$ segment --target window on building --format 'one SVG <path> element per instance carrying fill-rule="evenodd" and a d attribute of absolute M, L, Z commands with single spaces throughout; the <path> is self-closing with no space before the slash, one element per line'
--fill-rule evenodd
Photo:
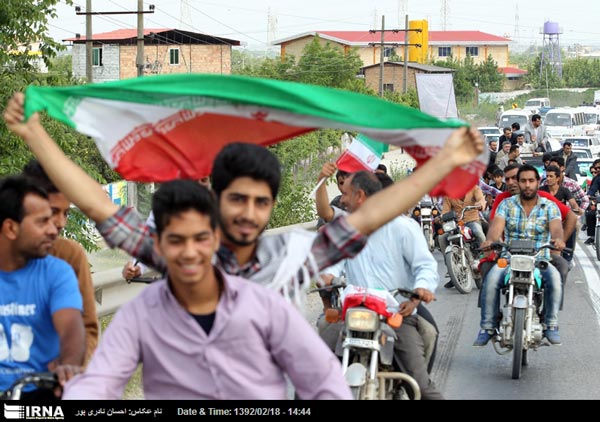
<path fill-rule="evenodd" d="M 466 47 L 466 54 L 472 57 L 474 57 L 478 56 L 478 47 Z"/>
<path fill-rule="evenodd" d="M 95 66 L 103 66 L 103 49 L 101 48 L 93 48 L 92 51 L 92 65 Z"/>
<path fill-rule="evenodd" d="M 169 50 L 170 61 L 170 65 L 179 65 L 179 52 L 180 54 L 179 48 L 173 48 Z"/>
<path fill-rule="evenodd" d="M 438 56 L 441 57 L 450 57 L 451 55 L 451 47 L 439 47 L 438 50 Z"/>
<path fill-rule="evenodd" d="M 385 91 L 394 92 L 394 84 L 389 84 L 391 83 L 385 84 L 384 82 L 383 86 L 383 90 Z"/>
<path fill-rule="evenodd" d="M 392 56 L 394 52 L 393 48 L 389 47 L 385 47 L 384 50 L 384 57 L 388 58 Z"/>

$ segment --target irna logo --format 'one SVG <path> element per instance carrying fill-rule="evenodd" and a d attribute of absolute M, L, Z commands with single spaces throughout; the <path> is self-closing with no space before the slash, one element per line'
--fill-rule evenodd
<path fill-rule="evenodd" d="M 64 419 L 64 414 L 60 406 L 33 406 L 11 405 L 4 404 L 4 417 L 7 419 Z"/>

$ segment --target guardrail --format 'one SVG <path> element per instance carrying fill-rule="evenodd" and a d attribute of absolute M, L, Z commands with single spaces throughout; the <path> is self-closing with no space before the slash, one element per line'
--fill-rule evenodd
<path fill-rule="evenodd" d="M 95 293 L 97 312 L 98 317 L 103 317 L 115 313 L 121 305 L 135 298 L 146 286 L 146 284 L 136 283 L 127 283 L 122 276 L 122 267 L 96 272 L 92 274 Z M 299 228 L 309 230 L 315 230 L 317 221 L 314 221 L 267 230 L 264 234 L 269 235 L 276 234 L 288 231 L 294 228 Z"/>

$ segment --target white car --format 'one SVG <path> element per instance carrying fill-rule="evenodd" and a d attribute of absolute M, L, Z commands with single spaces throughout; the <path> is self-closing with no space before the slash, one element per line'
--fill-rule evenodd
<path fill-rule="evenodd" d="M 600 156 L 600 138 L 592 136 L 579 136 L 575 137 L 567 137 L 560 142 L 563 143 L 569 141 L 572 145 L 573 149 L 580 148 L 578 149 L 585 148 L 583 149 L 589 148 L 592 154 L 592 157 L 596 158 Z"/>
<path fill-rule="evenodd" d="M 495 126 L 489 126 L 487 127 L 477 127 L 477 131 L 478 129 L 482 134 L 483 135 L 494 135 L 501 136 L 503 133 L 501 129 Z"/>

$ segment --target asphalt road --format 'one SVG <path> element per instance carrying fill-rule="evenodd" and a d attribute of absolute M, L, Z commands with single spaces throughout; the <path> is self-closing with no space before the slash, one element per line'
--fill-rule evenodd
<path fill-rule="evenodd" d="M 595 258 L 595 252 L 591 246 L 583 245 L 583 237 L 579 240 L 576 250 L 576 266 L 569 274 L 565 296 L 564 310 L 559 314 L 560 331 L 563 344 L 559 346 L 547 346 L 529 354 L 529 365 L 525 367 L 519 380 L 511 380 L 512 354 L 498 356 L 490 343 L 484 348 L 473 348 L 472 344 L 479 330 L 480 310 L 477 306 L 478 291 L 475 287 L 470 294 L 462 295 L 454 289 L 444 289 L 443 284 L 450 279 L 444 278 L 446 270 L 441 253 L 437 250 L 434 254 L 438 262 L 438 272 L 440 276 L 440 285 L 437 291 L 437 301 L 428 306 L 440 327 L 440 336 L 436 361 L 433 371 L 434 380 L 447 399 L 459 400 L 550 399 L 600 399 L 600 293 L 599 262 Z M 322 309 L 318 295 L 310 295 L 305 304 L 305 316 L 313 324 Z"/>
<path fill-rule="evenodd" d="M 443 279 L 446 270 L 439 252 L 435 252 L 441 279 L 437 301 L 429 306 L 441 330 L 438 354 L 434 371 L 434 379 L 448 399 L 600 399 L 600 357 L 598 352 L 600 344 L 600 284 L 598 262 L 595 258 L 595 251 L 580 239 L 576 249 L 576 266 L 570 273 L 567 281 L 564 309 L 558 314 L 562 345 L 543 347 L 536 352 L 529 352 L 529 365 L 525 367 L 520 380 L 511 380 L 512 354 L 501 356 L 495 353 L 491 343 L 484 348 L 473 348 L 472 344 L 479 329 L 480 311 L 477 305 L 478 289 L 467 295 L 462 295 L 454 289 L 444 289 L 443 284 L 449 279 Z"/>

